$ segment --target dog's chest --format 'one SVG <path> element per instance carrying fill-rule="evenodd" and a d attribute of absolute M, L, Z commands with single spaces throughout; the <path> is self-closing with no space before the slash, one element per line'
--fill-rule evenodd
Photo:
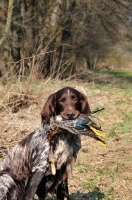
<path fill-rule="evenodd" d="M 68 132 L 68 131 L 58 135 L 55 142 L 54 143 L 53 152 L 53 156 L 55 160 L 56 165 L 56 169 L 60 169 L 63 164 L 71 164 L 69 163 L 73 162 L 73 158 L 75 160 L 77 156 L 77 154 L 79 150 L 81 147 L 81 142 L 80 135 L 76 134 L 77 135 L 73 134 L 72 134 Z"/>

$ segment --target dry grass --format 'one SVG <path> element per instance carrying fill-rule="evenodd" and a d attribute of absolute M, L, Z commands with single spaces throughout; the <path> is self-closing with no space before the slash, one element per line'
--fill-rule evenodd
<path fill-rule="evenodd" d="M 39 127 L 41 122 L 40 115 L 41 110 L 46 99 L 50 94 L 65 86 L 70 86 L 74 87 L 87 95 L 92 110 L 98 108 L 105 107 L 105 110 L 100 113 L 98 121 L 104 131 L 109 137 L 106 149 L 93 140 L 84 136 L 82 138 L 82 148 L 79 153 L 73 174 L 69 181 L 70 189 L 70 199 L 83 200 L 85 199 L 90 200 L 131 200 L 132 192 L 131 186 L 132 184 L 132 177 L 131 173 L 132 169 L 132 131 L 130 127 L 132 119 L 132 108 L 131 110 L 132 95 L 130 78 L 116 79 L 116 77 L 108 74 L 93 74 L 85 77 L 85 81 L 79 80 L 68 81 L 52 80 L 48 79 L 43 81 L 33 82 L 23 81 L 25 82 L 9 81 L 6 85 L 0 84 L 0 98 L 1 102 L 0 107 L 0 159 L 2 159 L 14 145 L 32 131 Z M 124 84 L 122 88 L 122 80 Z"/>

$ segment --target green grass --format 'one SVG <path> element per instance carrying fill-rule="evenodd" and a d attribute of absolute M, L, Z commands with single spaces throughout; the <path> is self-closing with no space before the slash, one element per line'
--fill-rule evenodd
<path fill-rule="evenodd" d="M 84 193 L 78 192 L 74 194 L 74 193 L 70 195 L 70 200 L 74 200 L 76 197 L 77 196 L 78 196 L 78 200 L 84 200 L 82 199 L 91 200 L 103 200 L 105 198 L 105 194 L 103 192 L 102 193 L 98 187 L 95 187 L 93 190 L 88 192 L 89 193 Z"/>
<path fill-rule="evenodd" d="M 132 132 L 132 112 L 131 112 L 127 115 L 126 116 L 125 112 L 122 113 L 123 118 L 124 118 L 122 122 L 118 123 L 114 126 L 111 128 L 109 135 L 109 137 L 115 137 L 120 134 L 125 134 L 130 135 Z"/>
<path fill-rule="evenodd" d="M 28 131 L 27 134 L 36 128 L 37 121 L 45 100 L 52 93 L 65 86 L 79 87 L 81 86 L 86 92 L 92 110 L 95 110 L 99 108 L 105 107 L 105 110 L 99 113 L 98 116 L 103 120 L 97 121 L 101 126 L 104 133 L 109 136 L 106 141 L 108 144 L 106 148 L 103 147 L 93 140 L 89 141 L 89 138 L 82 138 L 82 148 L 79 153 L 73 172 L 73 176 L 69 178 L 70 200 L 131 200 L 132 192 L 131 188 L 132 182 L 132 176 L 130 172 L 132 164 L 131 152 L 132 140 L 132 99 L 132 72 L 102 71 L 97 71 L 86 75 L 84 80 L 73 80 L 68 82 L 59 80 L 54 80 L 50 81 L 45 85 L 46 80 L 43 80 L 29 83 L 28 81 L 22 82 L 13 81 L 4 86 L 1 95 L 1 101 L 7 94 L 7 97 L 4 102 L 8 109 L 8 104 L 6 104 L 10 95 L 13 95 L 13 93 L 23 93 L 33 97 L 38 102 L 37 106 L 26 107 L 27 109 L 22 109 L 17 113 L 12 114 L 9 109 L 10 115 L 3 109 L 1 113 L 1 130 L 7 126 L 7 121 L 9 126 L 8 133 L 5 133 L 7 137 L 4 144 L 5 149 L 13 145 L 10 141 L 8 142 L 9 136 L 13 138 L 12 133 L 23 131 L 26 127 Z M 48 197 L 47 200 L 56 199 L 54 198 Z M 9 91 L 13 92 L 11 94 L 7 92 Z M 11 121 L 14 116 L 14 122 Z M 17 123 L 20 125 L 16 127 Z M 24 118 L 25 114 L 27 118 Z"/>
<path fill-rule="evenodd" d="M 117 77 L 132 77 L 132 72 L 124 71 L 107 71 L 99 70 L 95 70 L 95 73 L 102 74 L 113 75 Z"/>
<path fill-rule="evenodd" d="M 89 79 L 94 82 L 94 85 L 93 86 L 99 89 L 101 89 L 101 87 L 107 87 L 109 85 L 115 88 L 117 88 L 129 90 L 128 92 L 130 92 L 132 85 L 132 72 L 124 71 L 107 71 L 99 70 L 95 70 L 92 74 L 88 74 L 88 73 L 85 74 L 85 78 L 83 79 L 87 80 Z"/>
<path fill-rule="evenodd" d="M 81 168 L 79 167 L 83 168 L 81 167 L 85 168 L 89 168 L 90 165 L 86 164 L 87 163 L 76 162 L 75 165 L 75 167 Z"/>

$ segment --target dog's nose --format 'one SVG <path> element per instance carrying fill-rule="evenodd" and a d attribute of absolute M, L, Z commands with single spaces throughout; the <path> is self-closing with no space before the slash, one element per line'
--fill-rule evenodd
<path fill-rule="evenodd" d="M 75 113 L 73 112 L 68 112 L 66 115 L 68 119 L 73 119 L 75 115 Z"/>

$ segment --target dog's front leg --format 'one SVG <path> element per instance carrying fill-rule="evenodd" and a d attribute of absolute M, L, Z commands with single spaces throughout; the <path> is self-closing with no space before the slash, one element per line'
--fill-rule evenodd
<path fill-rule="evenodd" d="M 59 184 L 58 188 L 57 189 L 57 200 L 69 200 L 69 196 L 68 185 L 68 181 L 66 178 L 66 180 Z"/>
<path fill-rule="evenodd" d="M 35 194 L 38 186 L 41 180 L 44 175 L 44 172 L 42 171 L 38 171 L 40 172 L 33 172 L 30 177 L 27 184 L 25 194 L 23 200 L 33 200 Z"/>

